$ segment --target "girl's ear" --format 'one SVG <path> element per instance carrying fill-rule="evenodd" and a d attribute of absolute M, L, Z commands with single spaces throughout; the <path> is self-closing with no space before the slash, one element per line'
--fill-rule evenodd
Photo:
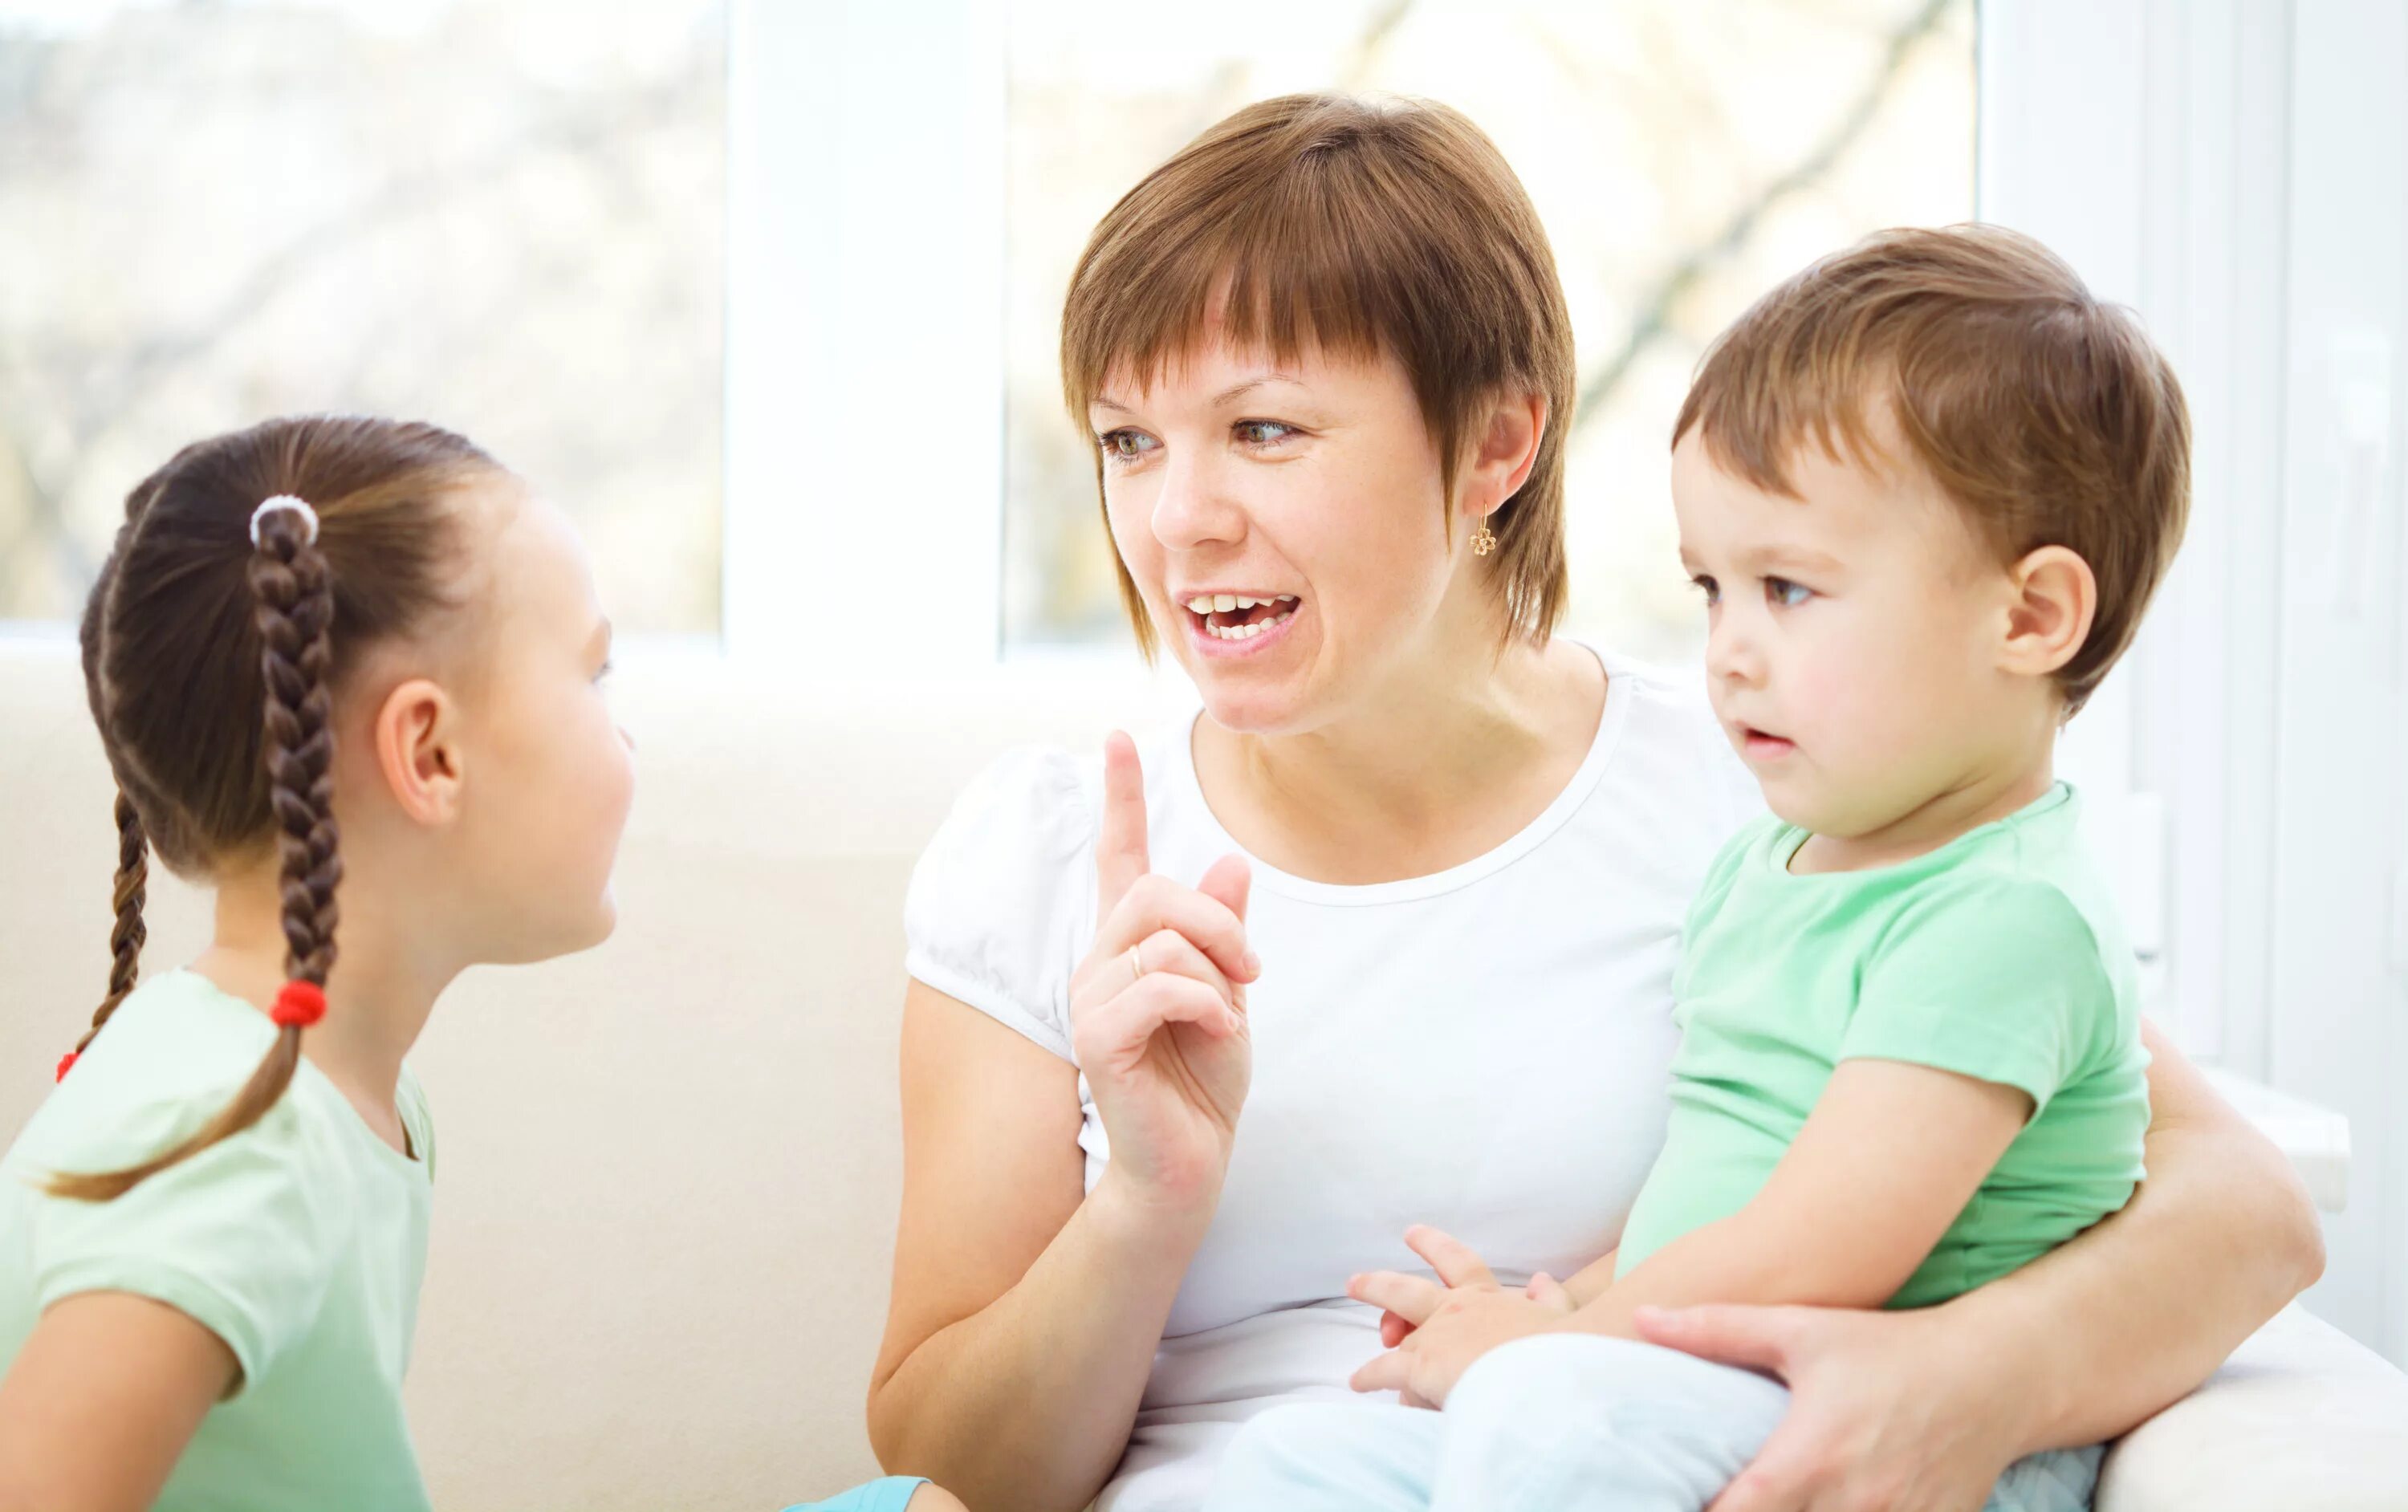
<path fill-rule="evenodd" d="M 440 826 L 453 821 L 460 809 L 465 762 L 457 706 L 441 686 L 426 678 L 411 678 L 394 688 L 378 709 L 371 730 L 378 771 L 397 805 L 408 818 L 423 825 Z"/>

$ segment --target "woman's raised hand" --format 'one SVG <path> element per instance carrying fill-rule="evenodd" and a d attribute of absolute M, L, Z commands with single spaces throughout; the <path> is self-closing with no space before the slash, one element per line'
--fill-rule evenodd
<path fill-rule="evenodd" d="M 1246 945 L 1244 920 L 1251 873 L 1241 856 L 1224 857 L 1191 890 L 1150 871 L 1145 802 L 1138 755 L 1128 736 L 1115 732 L 1105 743 L 1105 794 L 1096 850 L 1098 924 L 1095 946 L 1072 977 L 1069 1006 L 1075 1052 L 1110 1139 L 1111 1179 L 1148 1205 L 1204 1214 L 1216 1201 L 1252 1072 L 1244 992 L 1261 967 Z"/>

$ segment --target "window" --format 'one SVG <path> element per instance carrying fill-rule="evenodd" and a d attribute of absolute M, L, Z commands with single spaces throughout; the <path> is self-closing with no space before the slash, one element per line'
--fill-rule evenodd
<path fill-rule="evenodd" d="M 1573 318 L 1583 382 L 1569 459 L 1573 627 L 1636 654 L 1688 659 L 1703 623 L 1675 559 L 1666 435 L 1702 343 L 1763 290 L 1810 259 L 1881 226 L 1971 220 L 1975 175 L 1973 9 L 1971 0 L 1651 0 L 1608 6 L 1528 0 L 1253 0 L 1207 7 L 1054 0 L 1014 0 L 1010 18 L 1004 351 L 1007 421 L 1002 619 L 1008 649 L 1125 639 L 1084 433 L 1062 412 L 1055 352 L 1062 293 L 1087 234 L 1122 193 L 1203 128 L 1249 101 L 1290 91 L 1340 87 L 1429 96 L 1457 107 L 1490 134 L 1528 189 L 1549 231 Z"/>
<path fill-rule="evenodd" d="M 124 492 L 185 441 L 280 412 L 336 408 L 423 417 L 464 430 L 573 511 L 592 546 L 605 600 L 637 631 L 715 634 L 719 626 L 724 19 L 718 0 L 593 7 L 567 0 L 318 0 L 189 5 L 0 0 L 0 620 L 71 619 L 118 524 Z"/>

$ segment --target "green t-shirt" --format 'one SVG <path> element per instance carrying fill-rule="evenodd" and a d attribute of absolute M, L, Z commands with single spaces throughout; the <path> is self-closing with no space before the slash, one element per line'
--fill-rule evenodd
<path fill-rule="evenodd" d="M 1679 1236 L 1740 1210 L 1760 1191 L 1842 1060 L 1870 1058 L 1928 1065 L 2027 1091 L 2037 1111 L 1890 1306 L 1937 1304 L 2018 1269 L 2122 1206 L 2143 1174 L 2147 1056 L 2139 1040 L 2137 975 L 2108 892 L 2077 838 L 2078 801 L 2062 784 L 2027 808 L 1901 865 L 1855 872 L 1794 876 L 1787 866 L 1809 834 L 1774 820 L 1759 820 L 1730 842 L 1713 865 L 1688 917 L 1674 996 L 1683 1042 L 1675 1057 L 1667 1142 L 1632 1210 L 1616 1262 L 1621 1274 Z"/>
<path fill-rule="evenodd" d="M 0 1371 L 15 1359 L 45 1307 L 78 1292 L 122 1291 L 153 1298 L 184 1312 L 223 1340 L 242 1369 L 238 1390 L 208 1411 L 154 1505 L 163 1512 L 413 1512 L 428 1506 L 400 1400 L 425 1256 L 434 1142 L 416 1078 L 405 1073 L 396 1094 L 415 1161 L 380 1140 L 335 1086 L 305 1058 L 288 1091 L 254 1127 L 153 1177 L 112 1202 L 96 1204 L 49 1197 L 38 1185 L 50 1173 L 118 1169 L 158 1152 L 219 1113 L 269 1048 L 276 1031 L 265 1015 L 188 971 L 148 981 L 130 996 L 0 1161 Z"/>

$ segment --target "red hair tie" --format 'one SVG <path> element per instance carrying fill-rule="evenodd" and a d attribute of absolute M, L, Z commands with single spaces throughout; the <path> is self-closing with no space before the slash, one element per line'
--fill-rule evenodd
<path fill-rule="evenodd" d="M 79 1059 L 78 1052 L 71 1050 L 64 1054 L 57 1063 L 54 1080 L 61 1082 Z"/>
<path fill-rule="evenodd" d="M 291 1027 L 306 1028 L 317 1024 L 325 1015 L 326 1002 L 322 989 L 308 980 L 294 979 L 286 982 L 280 991 L 270 1013 L 271 1020 L 280 1028 Z"/>

